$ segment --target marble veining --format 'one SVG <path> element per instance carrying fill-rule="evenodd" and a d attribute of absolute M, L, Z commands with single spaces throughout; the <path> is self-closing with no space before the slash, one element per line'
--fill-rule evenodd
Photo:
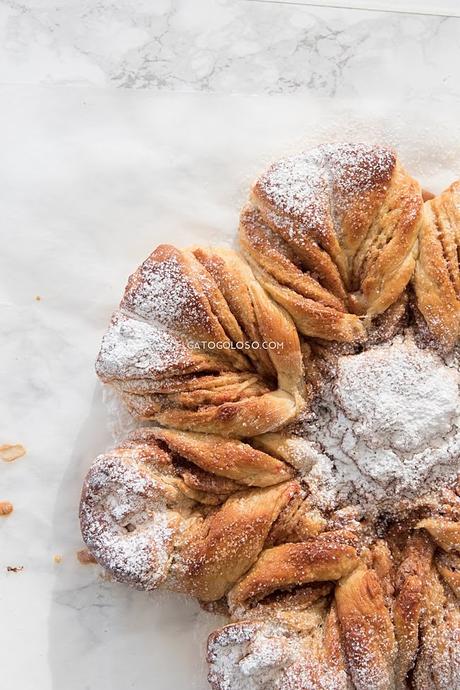
<path fill-rule="evenodd" d="M 309 93 L 342 97 L 367 97 L 383 93 L 391 98 L 416 97 L 429 91 L 436 99 L 455 89 L 459 74 L 455 50 L 460 19 L 456 18 L 337 9 L 248 0 L 159 0 L 151 1 L 107 0 L 74 2 L 49 0 L 1 0 L 0 8 L 0 83 L 20 83 L 105 86 L 166 91 L 207 91 L 221 93 Z"/>

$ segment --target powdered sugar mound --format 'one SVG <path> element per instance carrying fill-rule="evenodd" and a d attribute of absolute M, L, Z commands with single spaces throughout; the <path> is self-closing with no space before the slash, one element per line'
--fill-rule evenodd
<path fill-rule="evenodd" d="M 379 185 L 384 185 L 389 182 L 395 163 L 395 157 L 392 151 L 386 148 L 362 144 L 328 144 L 294 156 L 282 159 L 270 167 L 268 171 L 261 177 L 258 184 L 263 193 L 275 207 L 281 211 L 318 229 L 325 223 L 330 210 L 331 194 L 337 210 L 345 210 L 351 199 L 356 199 Z"/>
<path fill-rule="evenodd" d="M 460 376 L 455 369 L 447 367 L 433 352 L 419 349 L 412 340 L 406 340 L 402 346 L 393 345 L 377 348 L 355 356 L 344 357 L 340 363 L 335 389 L 338 401 L 348 419 L 355 419 L 354 431 L 370 448 L 377 449 L 385 442 L 397 452 L 411 452 L 422 451 L 431 440 L 447 434 L 457 420 Z"/>
<path fill-rule="evenodd" d="M 173 531 L 165 506 L 165 497 L 161 486 L 137 465 L 134 451 L 127 449 L 121 457 L 108 454 L 99 457 L 88 474 L 80 508 L 80 516 L 82 533 L 86 543 L 98 561 L 119 580 L 147 589 L 155 588 L 167 574 Z"/>
<path fill-rule="evenodd" d="M 325 507 L 336 506 L 347 501 L 358 502 L 370 510 L 388 509 L 399 500 L 411 499 L 455 479 L 460 469 L 460 375 L 454 362 L 447 363 L 436 353 L 418 348 L 410 334 L 359 354 L 340 357 L 337 366 L 336 377 L 323 391 L 312 420 L 305 424 L 304 433 L 305 440 L 295 446 L 296 467 L 303 468 L 305 479 L 318 503 Z"/>

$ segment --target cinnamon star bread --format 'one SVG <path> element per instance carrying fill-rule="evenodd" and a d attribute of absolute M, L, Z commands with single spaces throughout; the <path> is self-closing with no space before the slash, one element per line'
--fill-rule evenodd
<path fill-rule="evenodd" d="M 208 609 L 226 613 L 229 623 L 211 634 L 206 648 L 212 690 L 457 690 L 460 686 L 460 381 L 458 342 L 460 334 L 460 182 L 437 196 L 427 194 L 405 170 L 394 151 L 382 146 L 335 143 L 280 160 L 259 177 L 241 214 L 238 251 L 223 248 L 159 246 L 132 275 L 102 343 L 96 366 L 101 381 L 114 387 L 140 427 L 95 460 L 85 478 L 80 507 L 81 532 L 91 554 L 117 580 L 148 591 L 160 587 L 194 596 Z"/>

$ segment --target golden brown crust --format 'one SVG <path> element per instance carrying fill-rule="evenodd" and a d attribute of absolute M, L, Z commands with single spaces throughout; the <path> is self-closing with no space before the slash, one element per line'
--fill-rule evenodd
<path fill-rule="evenodd" d="M 378 690 L 388 690 L 394 687 L 394 663 L 396 648 L 394 633 L 390 614 L 385 604 L 383 589 L 374 570 L 362 567 L 357 569 L 340 582 L 336 590 L 336 599 L 337 611 L 351 676 L 356 690 L 367 690 L 371 688 Z"/>
<path fill-rule="evenodd" d="M 435 569 L 433 567 L 426 581 L 425 590 L 424 606 L 422 611 L 420 629 L 421 641 L 412 681 L 413 690 L 447 690 L 458 687 L 460 682 L 460 608 L 450 593 L 445 590 Z"/>
<path fill-rule="evenodd" d="M 331 606 L 325 622 L 324 641 L 324 655 L 327 666 L 333 669 L 333 677 L 337 679 L 337 687 L 347 688 L 351 689 L 352 684 L 348 677 L 348 663 L 343 644 L 343 639 L 336 604 L 334 601 Z M 341 681 L 338 679 L 346 679 Z"/>
<path fill-rule="evenodd" d="M 371 318 L 382 313 L 401 296 L 413 273 L 417 247 L 416 241 L 421 224 L 423 200 L 419 184 L 407 174 L 391 150 L 380 147 L 345 145 L 326 146 L 276 162 L 256 181 L 251 193 L 250 204 L 243 209 L 240 222 L 240 241 L 242 248 L 258 279 L 273 298 L 287 309 L 304 335 L 345 342 L 359 342 L 366 338 L 365 322 L 356 315 Z"/>
<path fill-rule="evenodd" d="M 292 479 L 293 472 L 282 462 L 268 454 L 257 450 L 248 444 L 236 440 L 223 438 L 219 436 L 190 433 L 159 427 L 152 427 L 146 434 L 151 438 L 162 441 L 167 444 L 169 450 L 185 458 L 207 472 L 218 476 L 222 476 L 247 486 L 256 486 L 261 487 L 268 486 Z"/>
<path fill-rule="evenodd" d="M 229 603 L 231 607 L 237 607 L 267 596 L 274 591 L 313 582 L 334 581 L 346 575 L 357 566 L 358 562 L 356 551 L 352 546 L 341 544 L 333 540 L 333 536 L 329 539 L 314 539 L 299 543 L 288 543 L 265 550 L 252 568 L 239 583 L 229 594 Z"/>
<path fill-rule="evenodd" d="M 197 247 L 192 250 L 195 256 L 213 278 L 238 323 L 240 330 L 236 339 L 243 341 L 248 338 L 254 342 L 263 340 L 257 321 L 256 314 L 251 292 L 251 288 L 255 282 L 254 277 L 248 265 L 234 252 L 223 248 Z M 244 352 L 253 362 L 257 371 L 266 376 L 275 377 L 276 373 L 267 351 L 262 349 L 256 351 L 249 349 Z"/>
<path fill-rule="evenodd" d="M 295 400 L 286 392 L 279 390 L 259 396 L 255 396 L 234 402 L 221 402 L 216 406 L 208 405 L 197 410 L 178 409 L 173 407 L 160 409 L 154 407 L 140 410 L 134 406 L 132 399 L 128 396 L 123 396 L 138 413 L 141 418 L 148 419 L 154 419 L 160 423 L 175 428 L 205 433 L 219 433 L 226 436 L 246 437 L 263 433 L 277 429 L 285 423 L 295 417 L 298 410 Z"/>
<path fill-rule="evenodd" d="M 450 554 L 441 553 L 436 556 L 435 562 L 437 569 L 442 578 L 449 586 L 457 599 L 460 599 L 460 555 L 457 553 L 448 553 Z"/>
<path fill-rule="evenodd" d="M 440 195 L 425 202 L 422 224 L 419 239 L 419 250 L 414 277 L 414 283 L 417 305 L 424 318 L 433 337 L 448 349 L 457 343 L 460 335 L 460 276 L 458 256 L 458 249 L 460 245 L 460 182 L 455 182 Z"/>
<path fill-rule="evenodd" d="M 263 489 L 254 489 L 249 492 L 239 492 L 230 497 L 216 512 L 194 523 L 181 538 L 177 550 L 177 556 L 170 573 L 174 588 L 192 595 L 205 602 L 216 601 L 226 594 L 231 587 L 257 558 L 262 549 L 272 525 L 283 508 L 298 489 L 298 485 L 293 482 Z"/>
<path fill-rule="evenodd" d="M 397 160 L 391 178 L 385 193 L 384 199 L 373 221 L 367 236 L 354 257 L 353 268 L 355 279 L 359 288 L 354 298 L 360 303 L 361 313 L 371 316 L 383 313 L 386 309 L 398 299 L 409 282 L 415 266 L 416 242 L 421 223 L 423 206 L 420 186 L 402 167 Z"/>
<path fill-rule="evenodd" d="M 310 276 L 281 255 L 282 259 L 278 256 L 273 261 L 271 255 L 276 254 L 276 248 L 269 241 L 269 237 L 262 243 L 259 237 L 264 231 L 266 236 L 271 232 L 269 228 L 265 228 L 260 212 L 252 206 L 246 206 L 241 215 L 239 237 L 242 248 L 258 280 L 271 297 L 289 312 L 301 333 L 309 336 L 348 342 L 364 340 L 365 330 L 358 316 L 346 312 L 342 302 Z"/>
<path fill-rule="evenodd" d="M 444 550 L 448 552 L 455 550 L 460 550 L 460 522 L 447 519 L 443 517 L 424 518 L 417 524 L 417 528 L 427 530 L 436 544 Z"/>
<path fill-rule="evenodd" d="M 422 532 L 411 535 L 404 550 L 402 561 L 396 574 L 396 588 L 393 615 L 395 633 L 397 644 L 397 654 L 395 666 L 396 688 L 405 688 L 409 674 L 413 668 L 417 655 L 419 643 L 419 626 L 424 603 L 426 582 L 430 572 L 433 553 L 433 546 L 429 539 Z"/>

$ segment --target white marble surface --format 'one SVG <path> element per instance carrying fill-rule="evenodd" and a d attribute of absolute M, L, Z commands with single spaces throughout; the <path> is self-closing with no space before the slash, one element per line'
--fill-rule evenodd
<path fill-rule="evenodd" d="M 459 79 L 458 41 L 459 19 L 452 18 L 312 7 L 250 0 L 99 0 L 1 0 L 0 5 L 0 82 L 107 86 L 127 88 L 154 88 L 159 90 L 252 93 L 287 93 L 300 92 L 343 97 L 374 97 L 382 94 L 393 99 L 413 99 L 428 93 L 436 100 L 456 90 Z"/>
<path fill-rule="evenodd" d="M 305 144 L 344 138 L 385 141 L 397 145 L 406 164 L 435 192 L 459 174 L 460 146 L 458 67 L 456 37 L 459 21 L 328 10 L 244 2 L 228 3 L 144 2 L 54 2 L 32 0 L 0 3 L 0 187 L 2 191 L 2 251 L 0 257 L 0 392 L 0 443 L 24 443 L 28 455 L 12 464 L 0 463 L 0 500 L 10 500 L 16 508 L 11 517 L 0 519 L 0 671 L 3 686 L 27 690 L 206 690 L 202 660 L 205 635 L 216 621 L 191 602 L 165 594 L 144 595 L 101 580 L 96 566 L 80 566 L 74 554 L 81 546 L 76 514 L 81 480 L 93 456 L 110 443 L 107 415 L 92 368 L 99 340 L 128 274 L 158 242 L 231 242 L 239 209 L 252 176 L 271 158 Z M 6 573 L 6 565 L 24 565 L 21 573 Z M 61 564 L 52 563 L 55 553 L 64 557 Z"/>

